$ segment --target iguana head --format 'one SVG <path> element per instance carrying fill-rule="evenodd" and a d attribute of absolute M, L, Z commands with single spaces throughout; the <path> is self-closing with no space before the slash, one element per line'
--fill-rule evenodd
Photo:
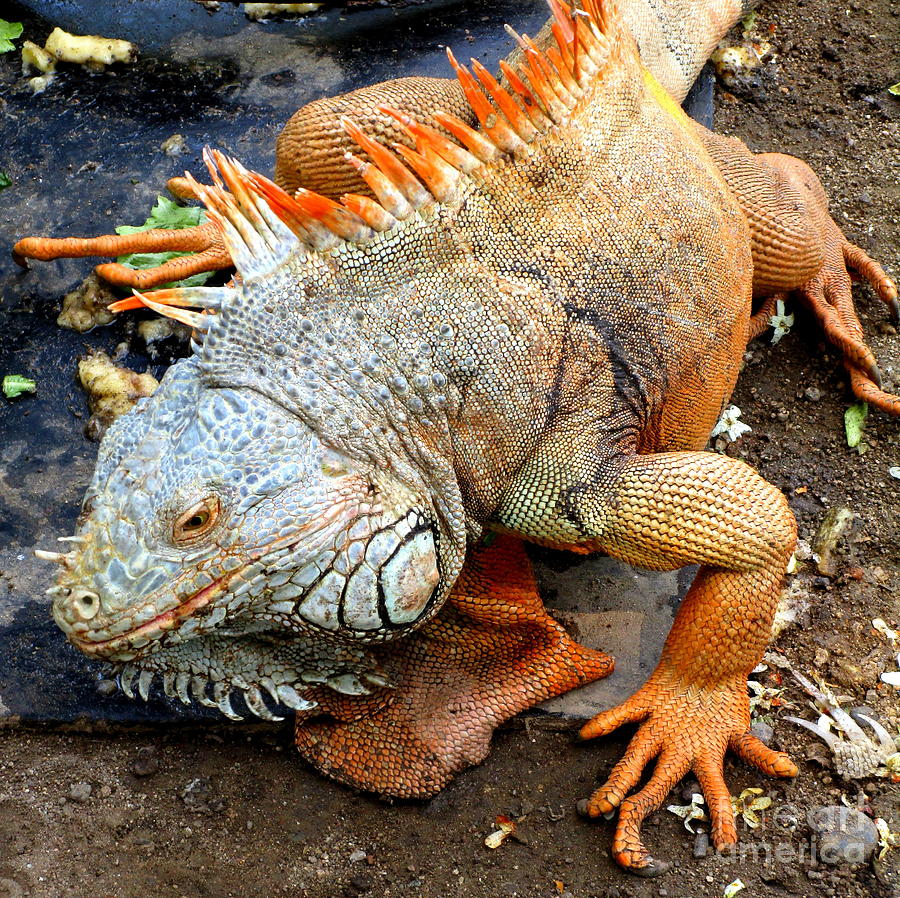
<path fill-rule="evenodd" d="M 59 558 L 62 567 L 55 593 L 53 616 L 72 642 L 89 655 L 113 661 L 133 661 L 193 638 L 265 632 L 303 634 L 361 641 L 387 640 L 427 617 L 441 582 L 438 538 L 431 502 L 386 473 L 354 462 L 327 446 L 306 424 L 265 397 L 248 389 L 208 388 L 201 383 L 193 360 L 185 360 L 170 369 L 157 394 L 114 423 L 103 441 L 95 475 L 86 495 L 72 551 Z"/>

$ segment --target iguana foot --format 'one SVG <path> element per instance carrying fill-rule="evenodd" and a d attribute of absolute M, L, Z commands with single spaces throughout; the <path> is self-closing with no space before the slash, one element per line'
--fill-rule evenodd
<path fill-rule="evenodd" d="M 191 254 L 171 259 L 153 268 L 133 269 L 118 263 L 106 263 L 96 266 L 97 275 L 115 285 L 130 288 L 145 289 L 186 278 L 198 273 L 229 268 L 234 265 L 213 222 L 207 222 L 199 226 L 181 229 L 155 229 L 124 235 L 107 235 L 91 238 L 59 238 L 27 237 L 17 242 L 13 248 L 13 257 L 21 265 L 26 265 L 29 258 L 47 261 L 59 258 L 71 258 L 93 256 L 118 256 L 133 253 L 183 252 Z"/>
<path fill-rule="evenodd" d="M 868 283 L 889 309 L 893 321 L 900 322 L 900 306 L 896 284 L 865 251 L 849 242 L 829 214 L 827 197 L 817 177 L 805 163 L 792 157 L 779 154 L 764 154 L 760 158 L 783 174 L 804 201 L 818 231 L 823 251 L 822 266 L 812 278 L 797 288 L 796 292 L 813 310 L 829 340 L 842 352 L 844 364 L 849 373 L 853 392 L 859 398 L 891 414 L 900 414 L 900 397 L 881 390 L 881 378 L 877 363 L 871 349 L 866 345 L 863 330 L 855 310 L 852 294 L 851 275 Z"/>
<path fill-rule="evenodd" d="M 490 545 L 474 547 L 441 615 L 417 632 L 380 652 L 381 665 L 395 686 L 358 699 L 343 696 L 312 694 L 332 717 L 313 716 L 316 712 L 297 714 L 296 742 L 302 755 L 324 774 L 361 789 L 395 797 L 427 797 L 437 792 L 459 771 L 485 758 L 493 729 L 511 716 L 539 702 L 611 673 L 614 663 L 608 655 L 577 645 L 544 610 L 521 542 L 501 536 Z"/>
<path fill-rule="evenodd" d="M 598 817 L 620 808 L 612 849 L 615 860 L 631 873 L 652 877 L 663 873 L 670 864 L 653 858 L 641 842 L 640 826 L 645 818 L 662 804 L 672 787 L 689 771 L 693 771 L 701 786 L 710 813 L 712 841 L 718 849 L 738 841 L 729 791 L 723 776 L 723 760 L 727 748 L 768 775 L 795 776 L 798 770 L 785 753 L 773 751 L 748 732 L 750 717 L 745 678 L 703 686 L 688 686 L 661 665 L 644 686 L 627 701 L 596 716 L 583 727 L 579 735 L 585 739 L 606 735 L 625 723 L 644 721 L 604 785 L 581 807 L 587 816 Z M 628 794 L 641 780 L 644 767 L 656 757 L 656 765 L 648 784 L 633 795 Z"/>

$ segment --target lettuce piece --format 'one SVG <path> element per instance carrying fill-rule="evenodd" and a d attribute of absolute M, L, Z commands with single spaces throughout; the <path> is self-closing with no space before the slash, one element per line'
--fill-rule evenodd
<path fill-rule="evenodd" d="M 0 54 L 15 50 L 12 40 L 20 37 L 23 31 L 23 25 L 19 22 L 10 22 L 0 18 Z"/>
<path fill-rule="evenodd" d="M 14 399 L 27 392 L 32 393 L 36 393 L 36 382 L 21 375 L 12 374 L 4 376 L 2 382 L 2 393 L 9 399 Z"/>

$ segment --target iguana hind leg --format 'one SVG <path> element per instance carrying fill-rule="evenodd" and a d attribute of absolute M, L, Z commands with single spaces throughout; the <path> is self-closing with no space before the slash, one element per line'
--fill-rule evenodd
<path fill-rule="evenodd" d="M 827 196 L 816 174 L 801 160 L 778 153 L 753 155 L 742 142 L 710 132 L 698 125 L 695 131 L 738 201 L 750 227 L 753 267 L 753 296 L 767 300 L 750 322 L 749 339 L 764 332 L 775 300 L 785 293 L 795 293 L 813 310 L 828 339 L 841 351 L 854 394 L 888 413 L 900 414 L 900 398 L 882 391 L 877 361 L 867 344 L 854 306 L 851 287 L 851 274 L 867 282 L 889 309 L 893 320 L 900 320 L 897 287 L 878 264 L 860 248 L 849 243 L 829 213 Z"/>
<path fill-rule="evenodd" d="M 792 775 L 797 771 L 786 755 L 768 750 L 748 733 L 750 718 L 746 681 L 771 635 L 771 624 L 786 565 L 795 541 L 795 522 L 782 494 L 741 461 L 703 451 L 632 456 L 618 470 L 598 479 L 595 492 L 582 490 L 573 516 L 596 535 L 596 547 L 634 565 L 661 570 L 699 562 L 700 569 L 679 610 L 656 671 L 630 700 L 593 718 L 581 731 L 585 739 L 607 734 L 625 723 L 643 721 L 624 757 L 586 805 L 587 814 L 595 817 L 620 807 L 612 853 L 619 864 L 638 874 L 653 875 L 665 869 L 644 848 L 639 831 L 643 819 L 663 802 L 670 789 L 691 769 L 697 775 L 710 809 L 713 842 L 718 847 L 737 841 L 722 760 L 728 748 L 769 774 Z M 647 764 L 655 758 L 657 763 L 647 784 L 633 795 Z"/>
<path fill-rule="evenodd" d="M 888 307 L 894 322 L 900 321 L 900 306 L 897 288 L 878 263 L 869 257 L 864 251 L 847 240 L 829 213 L 827 196 L 816 174 L 801 160 L 783 154 L 764 154 L 756 158 L 781 173 L 797 194 L 803 198 L 809 216 L 817 231 L 823 254 L 822 264 L 812 277 L 795 286 L 795 291 L 814 311 L 828 338 L 841 352 L 851 380 L 851 386 L 857 397 L 891 414 L 900 414 L 900 397 L 887 393 L 881 389 L 880 373 L 872 351 L 866 344 L 864 333 L 855 309 L 852 293 L 851 276 L 856 276 L 869 284 L 877 295 Z"/>
<path fill-rule="evenodd" d="M 492 733 L 497 725 L 534 704 L 611 673 L 614 663 L 608 655 L 579 646 L 544 610 L 521 542 L 501 535 L 490 545 L 473 546 L 442 614 L 410 637 L 384 649 L 381 664 L 396 684 L 393 690 L 358 699 L 319 692 L 331 717 L 297 716 L 296 743 L 302 755 L 323 773 L 355 787 L 394 797 L 426 797 L 440 790 L 459 771 L 485 758 Z"/>

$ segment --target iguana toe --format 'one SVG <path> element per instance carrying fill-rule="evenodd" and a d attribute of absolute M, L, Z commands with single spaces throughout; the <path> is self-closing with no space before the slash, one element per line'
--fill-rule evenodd
<path fill-rule="evenodd" d="M 119 235 L 103 235 L 91 238 L 66 237 L 62 238 L 27 237 L 18 241 L 12 249 L 13 258 L 21 265 L 27 267 L 27 259 L 46 261 L 62 258 L 75 258 L 95 256 L 113 257 L 136 253 L 182 252 L 191 254 L 174 258 L 156 267 L 143 269 L 133 269 L 118 263 L 102 264 L 96 267 L 97 274 L 115 285 L 140 289 L 144 289 L 185 278 L 197 273 L 232 267 L 232 261 L 216 227 L 211 221 L 198 226 L 180 229 L 154 229 Z"/>

